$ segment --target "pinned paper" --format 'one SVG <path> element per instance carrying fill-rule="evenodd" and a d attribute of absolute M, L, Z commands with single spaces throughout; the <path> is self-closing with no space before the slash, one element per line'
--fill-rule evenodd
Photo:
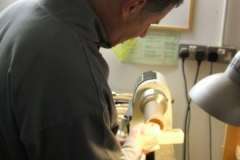
<path fill-rule="evenodd" d="M 172 66 L 177 66 L 178 64 L 178 49 L 180 38 L 180 33 L 179 31 L 163 30 L 149 30 L 145 38 L 140 38 L 138 39 L 138 43 L 130 51 L 128 55 L 121 61 L 126 62 L 145 64 L 151 65 Z"/>
<path fill-rule="evenodd" d="M 121 44 L 113 48 L 113 51 L 120 60 L 124 62 L 132 63 L 136 63 L 152 65 L 171 66 L 177 66 L 178 64 L 178 47 L 180 40 L 180 33 L 179 31 L 167 30 L 149 30 L 145 38 L 142 38 L 132 39 Z"/>
<path fill-rule="evenodd" d="M 130 39 L 120 44 L 119 44 L 112 48 L 112 50 L 115 54 L 119 60 L 123 60 L 129 53 L 131 49 L 132 50 L 133 47 L 137 44 L 138 38 L 132 38 L 134 39 Z"/>

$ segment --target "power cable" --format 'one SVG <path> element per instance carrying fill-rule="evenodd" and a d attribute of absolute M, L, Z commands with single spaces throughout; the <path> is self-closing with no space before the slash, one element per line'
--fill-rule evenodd
<path fill-rule="evenodd" d="M 188 95 L 187 82 L 185 73 L 184 64 L 185 60 L 189 55 L 188 49 L 184 48 L 180 51 L 179 55 L 182 59 L 182 71 L 184 80 L 185 90 L 185 95 L 187 103 L 187 109 L 185 119 L 184 133 L 185 132 L 184 140 L 185 144 L 184 142 L 183 156 L 183 160 L 186 160 L 186 155 L 188 155 L 187 158 L 189 160 L 190 158 L 190 152 L 189 138 L 190 130 L 191 114 L 191 110 L 190 103 L 191 105 L 191 100 Z M 197 70 L 195 78 L 193 85 L 195 85 L 197 81 L 199 73 L 199 71 L 201 63 L 205 58 L 205 53 L 202 51 L 197 51 L 195 54 L 195 58 L 197 61 Z"/>
<path fill-rule="evenodd" d="M 212 127 L 211 116 L 209 113 L 209 147 L 210 153 L 209 151 L 210 160 L 212 160 Z M 218 57 L 218 54 L 215 52 L 210 52 L 208 55 L 208 61 L 212 62 L 211 63 L 210 70 L 210 75 L 212 75 L 213 69 L 213 63 L 217 61 Z"/>

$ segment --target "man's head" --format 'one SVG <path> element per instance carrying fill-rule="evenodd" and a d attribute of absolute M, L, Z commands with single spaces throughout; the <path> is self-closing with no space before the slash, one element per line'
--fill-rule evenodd
<path fill-rule="evenodd" d="M 159 23 L 160 20 L 175 7 L 177 7 L 181 4 L 183 0 L 99 0 L 96 2 L 95 0 L 91 0 L 95 10 L 99 17 L 107 33 L 108 37 L 108 42 L 113 46 L 119 43 L 126 41 L 126 40 L 140 36 L 144 38 L 150 25 L 155 23 Z"/>

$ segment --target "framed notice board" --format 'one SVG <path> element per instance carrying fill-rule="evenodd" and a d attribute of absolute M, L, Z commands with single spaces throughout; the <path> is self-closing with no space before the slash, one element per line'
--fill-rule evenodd
<path fill-rule="evenodd" d="M 182 4 L 177 8 L 173 8 L 173 10 L 168 13 L 159 23 L 160 24 L 154 24 L 150 26 L 150 29 L 167 29 L 183 31 L 190 31 L 192 28 L 194 2 L 194 0 L 184 0 Z"/>

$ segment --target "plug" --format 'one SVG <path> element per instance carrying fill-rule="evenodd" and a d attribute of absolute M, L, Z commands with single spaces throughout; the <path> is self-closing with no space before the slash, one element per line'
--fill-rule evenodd
<path fill-rule="evenodd" d="M 180 52 L 179 53 L 179 57 L 183 58 L 182 59 L 183 64 L 185 60 L 188 56 L 189 58 L 189 50 L 186 48 L 181 48 Z"/>
<path fill-rule="evenodd" d="M 201 63 L 205 58 L 205 52 L 201 50 L 198 50 L 195 54 L 195 58 L 197 61 L 199 66 Z"/>
<path fill-rule="evenodd" d="M 210 52 L 208 55 L 208 61 L 212 62 L 216 62 L 218 59 L 218 54 L 215 52 Z"/>
<path fill-rule="evenodd" d="M 181 48 L 179 55 L 179 57 L 185 58 L 189 57 L 189 52 L 187 48 Z"/>

